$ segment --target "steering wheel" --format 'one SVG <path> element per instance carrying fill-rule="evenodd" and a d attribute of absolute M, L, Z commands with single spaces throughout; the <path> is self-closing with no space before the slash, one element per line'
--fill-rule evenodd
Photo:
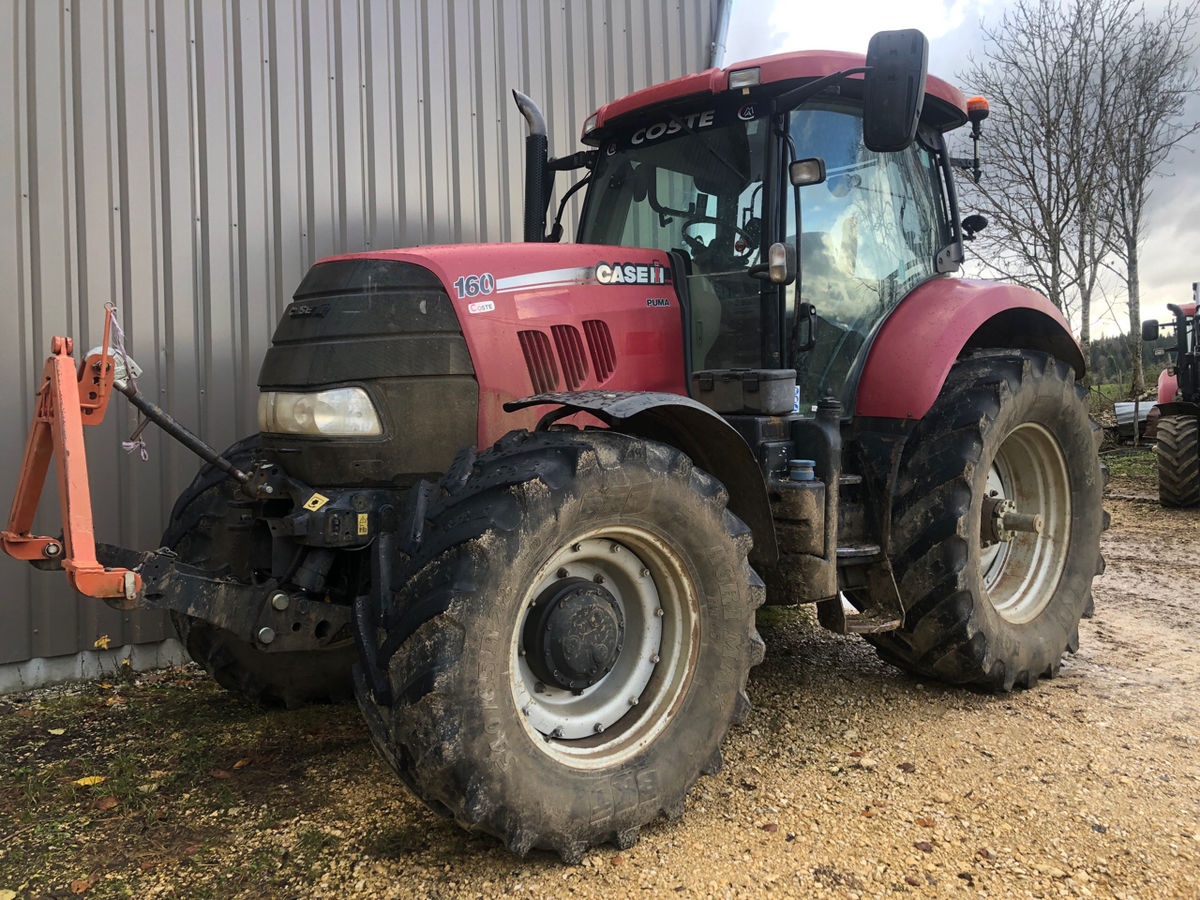
<path fill-rule="evenodd" d="M 740 252 L 733 246 L 733 255 L 740 260 L 746 258 L 758 248 L 759 236 L 751 233 L 745 228 L 720 220 L 713 216 L 702 215 L 689 218 L 684 223 L 681 229 L 682 238 L 695 253 L 713 252 L 714 248 L 710 245 L 705 245 L 701 238 L 688 233 L 692 227 L 702 224 L 712 224 L 721 229 L 732 229 L 735 235 L 743 239 L 745 246 Z M 759 221 L 755 218 L 752 222 Z"/>

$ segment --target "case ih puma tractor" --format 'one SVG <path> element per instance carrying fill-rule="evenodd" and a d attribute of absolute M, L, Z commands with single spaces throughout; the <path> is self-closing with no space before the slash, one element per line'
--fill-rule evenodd
<path fill-rule="evenodd" d="M 583 126 L 584 151 L 550 160 L 542 117 L 528 97 L 516 97 L 529 126 L 524 243 L 386 250 L 324 259 L 310 268 L 281 319 L 260 370 L 259 432 L 218 455 L 144 399 L 103 350 L 76 365 L 67 340 L 57 338 L 42 386 L 25 471 L 3 546 L 12 555 L 66 570 L 76 588 L 114 603 L 169 609 L 188 652 L 226 688 L 257 701 L 290 704 L 355 693 L 380 753 L 429 807 L 522 853 L 539 846 L 573 860 L 598 842 L 629 846 L 649 821 L 680 816 L 692 782 L 720 767 L 722 739 L 747 708 L 746 675 L 764 656 L 754 617 L 761 603 L 814 603 L 823 626 L 864 636 L 884 659 L 915 675 L 1003 692 L 1055 674 L 1064 651 L 1074 651 L 1100 557 L 1102 473 L 1080 383 L 1085 362 L 1063 319 L 1045 298 L 1019 287 L 954 278 L 974 222 L 960 223 L 945 134 L 987 111 L 926 71 L 927 43 L 918 31 L 876 34 L 867 53 L 793 52 L 679 78 L 604 105 Z M 174 505 L 160 549 L 144 553 L 93 544 L 80 427 L 101 415 L 115 373 L 117 389 L 210 461 Z M 575 244 L 545 228 L 553 174 L 570 169 L 586 192 Z M 65 503 L 62 538 L 31 536 L 33 506 L 52 455 Z"/>
<path fill-rule="evenodd" d="M 1175 319 L 1165 327 L 1173 327 L 1176 335 L 1175 363 L 1160 373 L 1156 408 L 1158 412 L 1156 453 L 1160 503 L 1166 507 L 1186 507 L 1200 504 L 1200 360 L 1197 345 L 1197 326 L 1200 322 L 1200 283 L 1193 283 L 1193 301 L 1180 305 L 1166 304 Z M 1142 323 L 1142 339 L 1153 342 L 1159 338 L 1160 322 L 1147 321 Z"/>

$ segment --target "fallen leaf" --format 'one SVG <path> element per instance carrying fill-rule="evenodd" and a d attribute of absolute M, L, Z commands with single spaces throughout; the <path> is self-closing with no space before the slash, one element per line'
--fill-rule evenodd
<path fill-rule="evenodd" d="M 187 846 L 183 849 L 182 854 L 183 856 L 188 857 L 193 856 L 201 850 L 201 845 L 197 844 Z"/>
<path fill-rule="evenodd" d="M 933 845 L 927 841 L 918 841 L 913 843 L 915 848 L 927 853 L 931 853 L 933 850 Z"/>
<path fill-rule="evenodd" d="M 17 892 L 9 889 L 0 889 L 0 900 L 16 900 Z"/>
<path fill-rule="evenodd" d="M 910 774 L 916 772 L 916 765 L 910 762 L 905 762 L 898 764 L 897 768 L 903 772 Z"/>
<path fill-rule="evenodd" d="M 612 865 L 616 866 L 621 865 L 624 861 L 622 857 L 619 854 L 613 857 L 612 857 L 610 861 Z"/>
<path fill-rule="evenodd" d="M 56 728 L 54 729 L 48 729 L 48 734 L 56 736 L 63 736 L 66 732 L 66 728 Z"/>
<path fill-rule="evenodd" d="M 105 811 L 113 809 L 119 805 L 118 799 L 114 796 L 109 795 L 98 799 L 93 802 L 92 806 L 99 811 Z"/>
<path fill-rule="evenodd" d="M 921 881 L 913 876 L 909 875 L 904 878 L 905 883 L 911 886 L 916 887 L 921 885 Z"/>
<path fill-rule="evenodd" d="M 156 867 L 157 863 L 153 861 L 145 860 L 139 863 L 139 867 L 140 871 L 145 872 L 150 871 Z"/>
<path fill-rule="evenodd" d="M 97 876 L 93 875 L 83 879 L 73 880 L 70 884 L 70 889 L 72 893 L 81 894 L 90 889 L 96 883 Z"/>
<path fill-rule="evenodd" d="M 93 648 L 96 649 L 108 650 L 110 648 L 111 638 L 106 634 L 98 637 L 93 643 Z"/>
<path fill-rule="evenodd" d="M 215 769 L 210 771 L 210 776 L 219 779 L 227 779 L 232 777 L 232 771 L 221 769 Z"/>
<path fill-rule="evenodd" d="M 767 823 L 759 827 L 764 831 L 770 833 L 774 833 L 778 832 L 779 828 L 778 824 L 774 823 Z"/>
<path fill-rule="evenodd" d="M 73 783 L 76 785 L 86 787 L 100 784 L 106 781 L 106 776 L 98 775 L 92 775 L 79 778 Z"/>
<path fill-rule="evenodd" d="M 922 817 L 914 820 L 916 825 L 926 828 L 934 828 L 936 825 L 936 820 L 930 817 Z"/>
<path fill-rule="evenodd" d="M 232 768 L 236 770 L 243 768 L 251 764 L 252 760 L 250 757 L 245 757 L 238 760 L 233 764 Z"/>
<path fill-rule="evenodd" d="M 98 686 L 102 689 L 111 689 L 113 684 L 105 682 L 100 682 Z"/>
<path fill-rule="evenodd" d="M 860 758 L 864 756 L 864 752 L 860 750 L 850 751 L 849 755 L 854 758 Z"/>
<path fill-rule="evenodd" d="M 868 818 L 876 816 L 876 811 L 870 807 L 867 807 L 861 811 L 860 815 Z"/>

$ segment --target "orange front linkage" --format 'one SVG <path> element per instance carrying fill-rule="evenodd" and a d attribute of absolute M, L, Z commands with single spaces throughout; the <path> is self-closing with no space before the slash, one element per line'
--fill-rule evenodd
<path fill-rule="evenodd" d="M 37 401 L 18 484 L 6 529 L 0 535 L 3 550 L 14 558 L 32 561 L 60 561 L 74 589 L 95 598 L 118 598 L 130 605 L 142 589 L 141 575 L 123 568 L 106 568 L 97 562 L 83 426 L 99 424 L 103 419 L 113 385 L 114 363 L 108 350 L 112 310 L 106 315 L 102 353 L 90 355 L 77 372 L 70 337 L 54 337 L 37 394 Z M 63 527 L 63 539 L 34 536 L 30 532 L 52 455 L 55 459 Z"/>

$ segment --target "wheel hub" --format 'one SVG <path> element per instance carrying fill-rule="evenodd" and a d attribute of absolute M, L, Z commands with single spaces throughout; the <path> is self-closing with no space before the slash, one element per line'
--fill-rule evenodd
<path fill-rule="evenodd" d="M 611 671 L 619 658 L 624 638 L 624 620 L 620 606 L 611 592 L 601 584 L 582 578 L 566 578 L 549 586 L 536 600 L 523 630 L 523 644 L 529 668 L 543 682 L 562 689 L 579 692 L 597 683 Z"/>

